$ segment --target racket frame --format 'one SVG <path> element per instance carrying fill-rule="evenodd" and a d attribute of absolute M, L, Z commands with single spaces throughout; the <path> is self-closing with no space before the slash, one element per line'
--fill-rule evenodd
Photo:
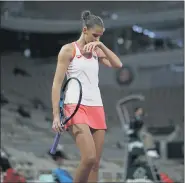
<path fill-rule="evenodd" d="M 60 99 L 59 105 L 60 109 L 60 115 L 61 127 L 63 128 L 68 121 L 72 119 L 78 110 L 80 106 L 82 98 L 82 86 L 80 81 L 75 77 L 72 77 L 68 79 L 65 83 L 62 89 L 62 93 Z M 80 91 L 78 102 L 74 111 L 72 115 L 69 117 L 65 119 L 64 115 L 63 111 L 64 101 L 65 90 L 68 84 L 71 80 L 75 80 L 77 81 L 79 85 Z M 52 155 L 56 153 L 57 146 L 58 146 L 61 134 L 62 133 L 57 133 L 55 137 L 54 141 L 50 150 L 50 154 L 52 154 Z M 63 120 L 64 118 L 64 121 L 61 120 Z"/>

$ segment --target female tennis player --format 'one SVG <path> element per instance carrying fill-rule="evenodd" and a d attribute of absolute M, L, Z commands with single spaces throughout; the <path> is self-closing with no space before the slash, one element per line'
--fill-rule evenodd
<path fill-rule="evenodd" d="M 99 164 L 104 142 L 105 130 L 107 129 L 103 105 L 99 87 L 98 86 L 99 81 L 98 77 L 99 67 L 99 63 L 102 63 L 109 67 L 120 68 L 122 64 L 119 58 L 108 48 L 100 41 L 99 41 L 104 32 L 104 25 L 102 19 L 88 11 L 84 11 L 82 14 L 82 32 L 80 37 L 77 41 L 64 45 L 61 49 L 58 55 L 58 61 L 52 87 L 52 96 L 53 118 L 53 125 L 52 127 L 55 132 L 59 132 L 63 131 L 60 121 L 60 116 L 59 104 L 61 88 L 66 74 L 68 80 L 71 77 L 75 77 L 79 79 L 82 85 L 82 99 L 80 107 L 75 115 L 66 125 L 75 140 L 75 142 L 80 151 L 81 156 L 81 160 L 76 172 L 74 179 L 74 182 L 86 183 L 87 182 L 98 182 L 98 174 Z M 69 113 L 75 108 L 74 98 L 76 89 L 75 84 L 71 83 L 66 93 L 67 96 L 65 102 L 65 111 Z"/>

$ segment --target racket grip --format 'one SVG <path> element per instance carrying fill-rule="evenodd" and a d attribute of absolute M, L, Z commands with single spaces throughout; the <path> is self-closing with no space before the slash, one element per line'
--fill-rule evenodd
<path fill-rule="evenodd" d="M 60 139 L 60 135 L 62 134 L 58 133 L 57 133 L 54 140 L 53 144 L 50 150 L 51 155 L 52 154 L 55 154 L 56 152 L 57 147 Z"/>

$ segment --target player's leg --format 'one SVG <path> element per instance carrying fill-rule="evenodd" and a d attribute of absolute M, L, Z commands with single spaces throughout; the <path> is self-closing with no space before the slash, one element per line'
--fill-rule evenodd
<path fill-rule="evenodd" d="M 94 130 L 93 128 L 92 133 L 92 135 L 94 140 L 96 151 L 96 159 L 95 163 L 92 168 L 88 179 L 88 182 L 98 182 L 98 177 L 99 165 L 100 161 L 103 148 L 104 143 L 105 131 L 106 130 Z"/>
<path fill-rule="evenodd" d="M 80 163 L 76 171 L 76 173 L 74 179 L 74 183 L 87 183 L 90 172 L 92 168 L 95 163 L 96 159 L 96 151 L 94 142 L 89 126 L 85 124 L 74 124 L 76 125 L 72 125 L 69 129 L 69 131 L 72 135 L 76 143 L 76 144 L 80 151 L 81 159 Z"/>

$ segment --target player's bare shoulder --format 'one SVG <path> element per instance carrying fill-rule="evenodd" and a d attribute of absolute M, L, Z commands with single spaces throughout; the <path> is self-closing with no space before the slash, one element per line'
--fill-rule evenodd
<path fill-rule="evenodd" d="M 70 43 L 63 45 L 60 51 L 59 50 L 59 55 L 57 56 L 61 57 L 59 56 L 64 56 L 64 55 L 72 58 L 74 52 L 74 48 L 73 43 Z"/>
<path fill-rule="evenodd" d="M 59 50 L 58 58 L 58 62 L 62 64 L 66 64 L 69 65 L 69 64 L 73 58 L 74 52 L 75 50 L 73 49 L 75 49 L 72 43 L 67 44 L 63 45 L 60 51 Z"/>

